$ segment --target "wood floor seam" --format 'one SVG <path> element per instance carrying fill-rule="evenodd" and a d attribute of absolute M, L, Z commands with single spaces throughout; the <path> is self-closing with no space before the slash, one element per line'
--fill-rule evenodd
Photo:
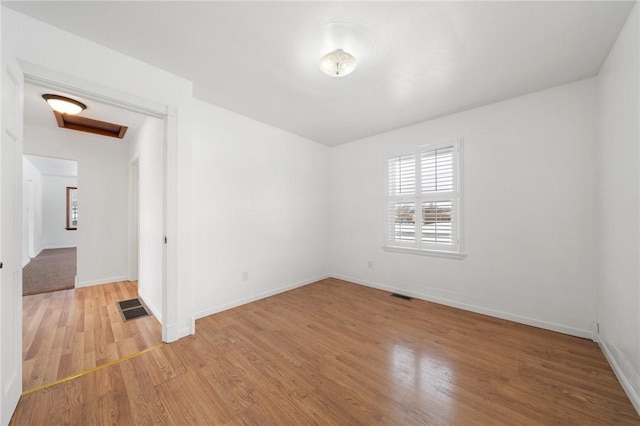
<path fill-rule="evenodd" d="M 114 361 L 109 362 L 81 372 L 66 377 L 47 384 L 42 385 L 36 388 L 22 392 L 21 396 L 25 396 L 51 387 L 70 381 L 95 372 L 115 365 L 139 356 L 155 350 L 165 346 L 165 342 L 156 346 L 144 350 L 140 352 L 129 355 Z"/>

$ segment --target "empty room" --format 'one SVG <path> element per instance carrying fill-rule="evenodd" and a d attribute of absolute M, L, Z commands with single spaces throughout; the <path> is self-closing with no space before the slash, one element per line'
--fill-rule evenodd
<path fill-rule="evenodd" d="M 559 424 L 640 425 L 640 9 L 636 1 L 390 2 L 131 2 L 1 1 L 2 83 L 0 173 L 0 425 L 89 424 L 386 424 L 471 425 Z M 88 349 L 94 338 L 71 342 L 63 331 L 23 333 L 47 314 L 57 314 L 55 325 L 87 332 L 89 323 L 55 307 L 35 308 L 23 306 L 23 263 L 35 255 L 32 220 L 28 213 L 33 191 L 25 173 L 36 175 L 36 155 L 78 161 L 77 186 L 77 231 L 77 266 L 76 286 L 55 292 L 73 300 L 122 284 L 154 314 L 129 323 L 153 322 L 153 340 L 130 334 L 128 343 L 111 343 L 110 356 L 98 357 Z M 80 138 L 61 124 L 94 119 L 101 107 L 138 119 L 127 138 Z M 40 359 L 27 362 L 25 347 L 39 348 L 46 359 L 77 356 L 77 370 L 58 368 L 45 378 Z M 104 313 L 115 307 L 115 299 L 82 308 L 109 319 L 114 330 L 123 330 L 124 318 Z M 42 94 L 51 93 L 83 109 L 52 114 Z M 101 185 L 89 191 L 87 177 L 99 172 Z M 33 108 L 42 109 L 48 123 L 33 120 Z M 23 375 L 37 377 L 37 386 L 24 385 Z M 104 222 L 90 228 L 91 211 Z M 61 352 L 41 350 L 55 341 Z M 117 162 L 102 151 L 119 152 Z"/>

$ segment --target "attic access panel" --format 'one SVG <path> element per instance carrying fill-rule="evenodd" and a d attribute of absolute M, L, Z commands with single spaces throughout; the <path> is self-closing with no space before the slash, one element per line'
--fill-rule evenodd
<path fill-rule="evenodd" d="M 57 111 L 53 111 L 59 127 L 79 131 L 106 136 L 122 139 L 125 135 L 129 127 L 113 123 L 101 121 L 81 116 L 75 115 L 63 114 Z"/>

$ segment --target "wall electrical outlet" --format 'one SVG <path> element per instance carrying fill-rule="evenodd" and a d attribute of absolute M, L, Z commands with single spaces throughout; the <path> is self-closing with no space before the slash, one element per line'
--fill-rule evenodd
<path fill-rule="evenodd" d="M 368 263 L 368 268 L 372 269 L 373 267 L 373 261 L 369 260 Z"/>
<path fill-rule="evenodd" d="M 247 281 L 248 279 L 248 272 L 242 272 L 242 279 L 243 281 Z"/>

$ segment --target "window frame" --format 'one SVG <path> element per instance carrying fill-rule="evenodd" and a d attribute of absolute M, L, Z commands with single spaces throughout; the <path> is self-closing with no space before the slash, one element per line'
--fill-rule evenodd
<path fill-rule="evenodd" d="M 385 181 L 384 190 L 384 220 L 385 232 L 383 250 L 391 252 L 404 253 L 460 259 L 465 258 L 463 240 L 463 138 L 457 138 L 441 142 L 418 146 L 414 149 L 395 152 L 385 155 L 384 160 Z M 436 201 L 452 201 L 455 205 L 454 209 L 455 215 L 451 225 L 455 234 L 451 237 L 456 241 L 452 244 L 435 244 L 422 241 L 422 203 Z M 442 148 L 453 147 L 453 189 L 449 191 L 426 193 L 422 193 L 422 154 Z M 413 154 L 415 163 L 414 192 L 409 194 L 398 194 L 390 195 L 389 160 Z M 401 241 L 389 238 L 391 231 L 390 204 L 395 203 L 409 203 L 414 205 L 414 239 L 410 241 Z"/>
<path fill-rule="evenodd" d="M 77 230 L 77 187 L 71 187 L 67 186 L 66 189 L 66 230 Z M 75 226 L 74 223 L 74 218 L 75 220 Z"/>

